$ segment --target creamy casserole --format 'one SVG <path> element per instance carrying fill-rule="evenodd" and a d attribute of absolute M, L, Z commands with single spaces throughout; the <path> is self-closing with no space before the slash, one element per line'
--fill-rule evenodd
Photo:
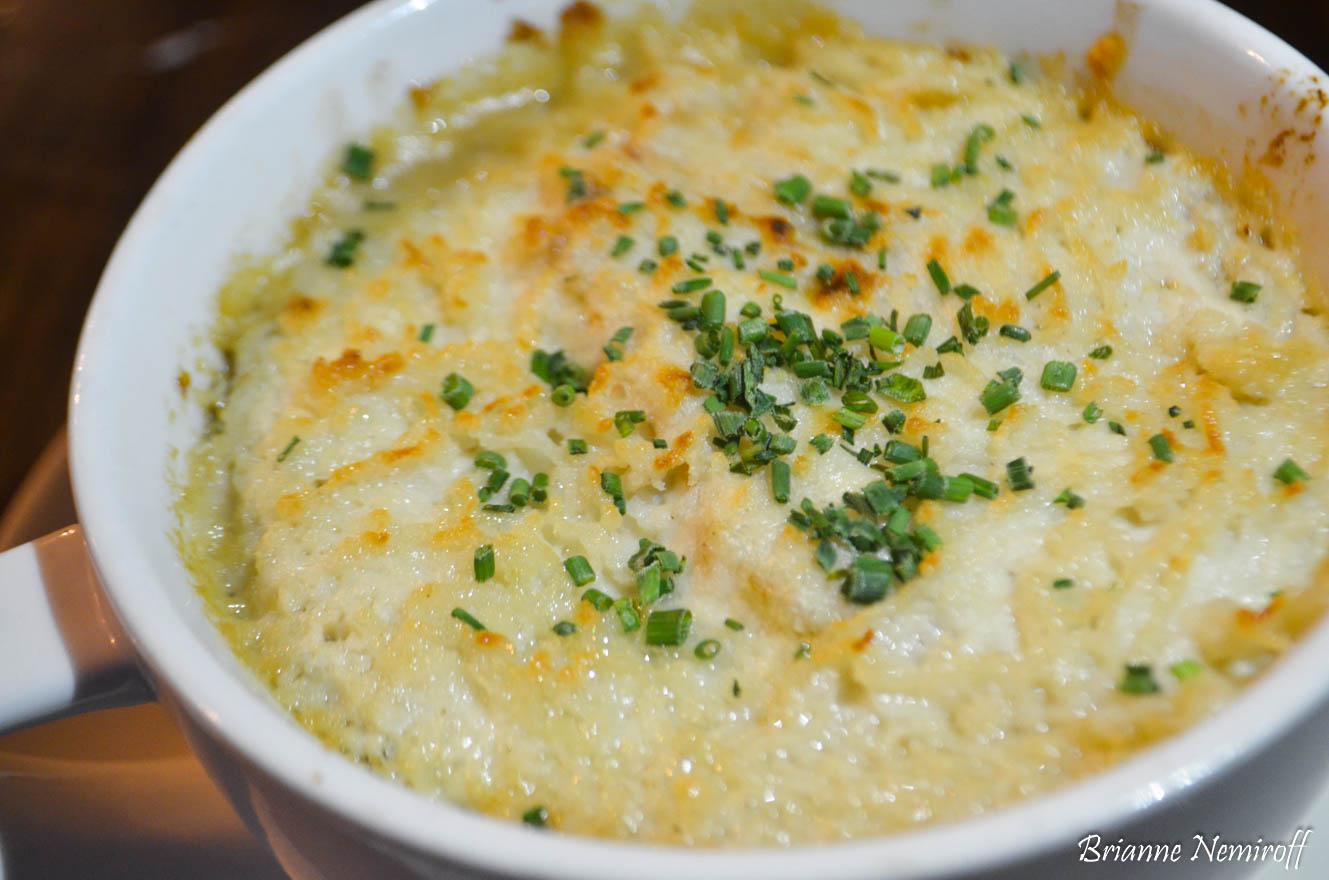
<path fill-rule="evenodd" d="M 228 370 L 191 382 L 214 416 L 182 479 L 180 544 L 224 635 L 292 716 L 331 746 L 414 788 L 498 815 L 580 833 L 712 846 L 832 841 L 978 813 L 1091 774 L 1214 710 L 1276 658 L 1324 605 L 1329 498 L 1323 454 L 1329 399 L 1329 346 L 1320 291 L 1307 288 L 1291 231 L 1278 221 L 1255 167 L 1234 178 L 1112 102 L 1107 85 L 1126 48 L 1110 35 L 1092 49 L 1085 77 L 989 50 L 882 42 L 815 8 L 713 5 L 673 24 L 651 11 L 615 22 L 578 3 L 554 36 L 517 24 L 507 53 L 413 95 L 398 124 L 346 149 L 278 257 L 244 266 L 221 293 L 216 337 Z"/>

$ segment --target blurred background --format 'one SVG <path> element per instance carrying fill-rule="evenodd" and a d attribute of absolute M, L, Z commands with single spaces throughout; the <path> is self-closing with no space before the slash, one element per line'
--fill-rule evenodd
<path fill-rule="evenodd" d="M 115 240 L 154 179 L 194 131 L 236 90 L 301 40 L 360 4 L 352 0 L 96 0 L 71 4 L 37 0 L 0 0 L 0 199 L 0 426 L 0 510 L 4 507 L 43 447 L 64 422 L 65 398 L 79 326 L 100 273 Z M 1283 37 L 1324 68 L 1329 67 L 1329 0 L 1231 0 L 1229 4 Z"/>

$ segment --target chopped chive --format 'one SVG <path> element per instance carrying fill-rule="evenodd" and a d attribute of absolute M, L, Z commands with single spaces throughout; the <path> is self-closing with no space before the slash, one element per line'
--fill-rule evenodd
<path fill-rule="evenodd" d="M 770 474 L 773 496 L 777 502 L 783 504 L 788 502 L 790 493 L 790 484 L 791 474 L 789 464 L 781 459 L 770 462 Z"/>
<path fill-rule="evenodd" d="M 1296 464 L 1290 457 L 1283 461 L 1274 472 L 1274 477 L 1284 484 L 1290 485 L 1297 482 L 1305 481 L 1310 479 L 1310 475 Z"/>
<path fill-rule="evenodd" d="M 948 165 L 943 162 L 932 165 L 930 172 L 930 183 L 933 188 L 938 188 L 946 186 L 956 179 L 958 179 L 958 172 L 962 169 L 958 168 L 953 169 Z"/>
<path fill-rule="evenodd" d="M 631 250 L 635 243 L 631 237 L 624 235 L 619 235 L 616 240 L 610 255 L 613 257 L 621 256 Z"/>
<path fill-rule="evenodd" d="M 814 437 L 809 441 L 810 445 L 820 453 L 824 455 L 831 447 L 835 441 L 828 435 L 823 433 Z"/>
<path fill-rule="evenodd" d="M 1145 156 L 1145 164 L 1157 164 L 1163 162 L 1166 157 L 1162 151 L 1155 149 Z"/>
<path fill-rule="evenodd" d="M 1043 370 L 1041 378 L 1041 386 L 1046 390 L 1065 392 L 1070 390 L 1074 385 L 1077 371 L 1075 365 L 1069 362 L 1059 361 L 1054 360 L 1047 363 Z"/>
<path fill-rule="evenodd" d="M 911 316 L 906 323 L 903 333 L 904 338 L 915 347 L 921 347 L 929 334 L 932 324 L 932 319 L 930 315 L 924 313 L 920 313 Z"/>
<path fill-rule="evenodd" d="M 991 140 L 995 135 L 994 129 L 986 123 L 980 123 L 971 132 L 966 141 L 964 152 L 964 172 L 971 175 L 977 174 L 977 165 L 979 154 L 983 144 Z"/>
<path fill-rule="evenodd" d="M 487 629 L 479 620 L 461 607 L 454 607 L 451 612 L 451 616 L 461 621 L 472 628 L 477 631 L 483 631 Z"/>
<path fill-rule="evenodd" d="M 694 649 L 695 656 L 699 659 L 706 660 L 712 659 L 721 651 L 721 645 L 719 641 L 714 639 L 706 639 L 699 642 Z"/>
<path fill-rule="evenodd" d="M 716 198 L 713 203 L 714 213 L 717 220 L 721 225 L 727 225 L 729 220 L 729 207 L 722 199 Z"/>
<path fill-rule="evenodd" d="M 849 574 L 842 584 L 841 591 L 845 598 L 856 604 L 872 604 L 884 598 L 894 584 L 894 568 L 889 561 L 865 554 L 857 556 L 849 568 Z"/>
<path fill-rule="evenodd" d="M 517 508 L 524 507 L 529 502 L 531 490 L 531 486 L 529 482 L 524 479 L 519 478 L 514 480 L 509 489 L 509 504 Z"/>
<path fill-rule="evenodd" d="M 614 600 L 609 596 L 603 592 L 595 588 L 590 588 L 582 594 L 581 600 L 588 603 L 599 612 L 603 612 L 612 607 Z"/>
<path fill-rule="evenodd" d="M 809 659 L 812 654 L 812 646 L 807 642 L 800 642 L 793 656 L 794 659 Z"/>
<path fill-rule="evenodd" d="M 657 438 L 652 439 L 652 446 L 657 449 L 668 449 L 668 442 L 663 438 Z"/>
<path fill-rule="evenodd" d="M 658 264 L 656 261 L 649 258 L 644 258 L 638 265 L 638 271 L 644 274 L 653 274 L 658 268 Z"/>
<path fill-rule="evenodd" d="M 927 264 L 927 270 L 933 282 L 940 294 L 944 295 L 950 292 L 951 288 L 951 283 L 947 274 L 941 265 L 936 259 L 932 259 Z"/>
<path fill-rule="evenodd" d="M 577 169 L 565 166 L 560 169 L 560 173 L 568 182 L 566 194 L 566 201 L 572 202 L 586 197 L 590 192 L 583 172 Z"/>
<path fill-rule="evenodd" d="M 662 594 L 662 570 L 658 563 L 653 563 L 637 573 L 636 578 L 636 585 L 638 593 L 638 600 L 643 606 L 648 605 L 658 600 Z"/>
<path fill-rule="evenodd" d="M 759 270 L 757 274 L 764 280 L 780 285 L 789 289 L 797 289 L 798 285 L 797 280 L 786 274 L 764 270 Z"/>
<path fill-rule="evenodd" d="M 880 325 L 874 325 L 869 329 L 868 338 L 869 344 L 874 348 L 893 354 L 898 354 L 903 352 L 906 340 L 904 336 L 888 327 Z"/>
<path fill-rule="evenodd" d="M 522 819 L 523 823 L 536 827 L 545 827 L 548 821 L 549 815 L 547 809 L 542 806 L 536 806 L 526 812 L 522 815 Z"/>
<path fill-rule="evenodd" d="M 960 503 L 967 501 L 970 495 L 974 493 L 974 485 L 969 479 L 963 476 L 945 477 L 942 492 L 942 497 L 949 501 Z"/>
<path fill-rule="evenodd" d="M 985 499 L 990 500 L 997 497 L 999 493 L 999 486 L 994 482 L 970 473 L 963 473 L 960 476 L 968 480 L 972 487 L 973 493 Z"/>
<path fill-rule="evenodd" d="M 567 442 L 568 450 L 570 455 L 582 455 L 587 454 L 588 450 L 587 444 L 583 439 L 575 438 L 570 438 Z"/>
<path fill-rule="evenodd" d="M 1067 487 L 1053 500 L 1053 504 L 1063 504 L 1069 509 L 1077 509 L 1083 507 L 1085 503 L 1084 499 L 1073 491 L 1071 488 Z"/>
<path fill-rule="evenodd" d="M 740 310 L 740 315 L 746 319 L 752 320 L 758 318 L 761 314 L 761 307 L 757 304 L 753 302 L 747 302 Z"/>
<path fill-rule="evenodd" d="M 986 316 L 973 314 L 972 304 L 966 301 L 956 317 L 957 323 L 965 340 L 971 345 L 976 345 L 987 333 L 990 325 L 989 320 Z"/>
<path fill-rule="evenodd" d="M 833 570 L 838 557 L 838 555 L 833 545 L 828 541 L 822 541 L 818 545 L 815 555 L 815 561 L 824 571 L 829 572 Z"/>
<path fill-rule="evenodd" d="M 658 254 L 662 257 L 667 257 L 677 252 L 679 248 L 677 237 L 670 235 L 661 237 L 657 243 L 657 248 Z"/>
<path fill-rule="evenodd" d="M 569 621 L 559 621 L 552 627 L 552 631 L 557 635 L 561 637 L 565 637 L 573 634 L 577 632 L 578 628 L 576 624 Z"/>
<path fill-rule="evenodd" d="M 1232 283 L 1230 291 L 1230 299 L 1241 303 L 1250 304 L 1256 302 L 1257 296 L 1263 285 L 1248 281 L 1236 281 Z"/>
<path fill-rule="evenodd" d="M 887 250 L 884 246 L 878 249 L 877 256 L 877 261 L 878 269 L 884 271 L 887 267 Z"/>
<path fill-rule="evenodd" d="M 887 183 L 896 184 L 901 181 L 900 175 L 896 172 L 886 170 L 872 169 L 868 169 L 865 174 L 870 178 L 880 180 Z"/>
<path fill-rule="evenodd" d="M 1174 664 L 1169 667 L 1170 673 L 1180 681 L 1184 681 L 1198 676 L 1203 669 L 1197 661 L 1188 659 Z"/>
<path fill-rule="evenodd" d="M 814 216 L 820 218 L 828 218 L 844 220 L 850 219 L 852 207 L 848 200 L 826 195 L 816 195 L 813 200 L 811 208 Z"/>
<path fill-rule="evenodd" d="M 945 376 L 945 371 L 943 366 L 939 361 L 937 364 L 923 368 L 923 378 L 928 379 L 935 379 Z"/>
<path fill-rule="evenodd" d="M 475 390 L 471 383 L 459 374 L 454 372 L 445 377 L 440 396 L 451 408 L 458 411 L 464 408 L 473 397 Z"/>
<path fill-rule="evenodd" d="M 777 269 L 784 272 L 792 272 L 795 267 L 793 260 L 788 258 L 783 258 L 777 261 Z"/>
<path fill-rule="evenodd" d="M 1172 449 L 1167 438 L 1164 434 L 1160 433 L 1152 436 L 1147 441 L 1153 453 L 1154 458 L 1165 463 L 1171 463 L 1174 459 Z"/>
<path fill-rule="evenodd" d="M 569 558 L 564 561 L 565 570 L 576 586 L 580 587 L 592 582 L 597 578 L 585 556 L 578 555 Z"/>
<path fill-rule="evenodd" d="M 300 441 L 299 435 L 294 435 L 288 443 L 276 457 L 276 463 L 284 462 L 289 455 Z"/>
<path fill-rule="evenodd" d="M 637 212 L 645 207 L 644 202 L 638 201 L 621 203 L 618 206 L 618 211 L 624 215 L 629 215 Z"/>
<path fill-rule="evenodd" d="M 999 328 L 999 335 L 1008 338 L 1021 342 L 1026 342 L 1030 340 L 1031 336 L 1030 332 L 1026 329 L 1017 325 L 1005 324 Z"/>
<path fill-rule="evenodd" d="M 1108 345 L 1103 345 L 1095 348 L 1089 352 L 1088 357 L 1098 360 L 1105 360 L 1111 357 L 1113 350 L 1112 346 Z"/>
<path fill-rule="evenodd" d="M 712 280 L 708 277 L 700 277 L 682 281 L 675 284 L 670 288 L 673 293 L 683 294 L 695 292 L 708 287 L 712 284 Z"/>
<path fill-rule="evenodd" d="M 1059 271 L 1053 271 L 1024 293 L 1027 301 L 1035 298 L 1058 281 L 1061 277 Z"/>
<path fill-rule="evenodd" d="M 1103 410 L 1096 403 L 1091 401 L 1084 409 L 1082 413 L 1085 422 L 1092 424 L 1096 422 L 1101 417 Z"/>
<path fill-rule="evenodd" d="M 920 380 L 897 373 L 891 375 L 885 384 L 878 383 L 878 391 L 887 397 L 903 403 L 910 403 L 919 402 L 926 399 L 926 392 Z"/>
<path fill-rule="evenodd" d="M 418 340 L 423 343 L 429 343 L 432 337 L 435 327 L 434 323 L 427 323 L 422 327 L 418 336 Z"/>
<path fill-rule="evenodd" d="M 951 290 L 962 299 L 968 301 L 982 292 L 972 285 L 967 284 L 955 285 Z"/>
<path fill-rule="evenodd" d="M 552 389 L 551 400 L 556 406 L 563 407 L 569 406 L 575 401 L 576 392 L 572 385 L 568 384 L 562 384 Z"/>
<path fill-rule="evenodd" d="M 340 268 L 347 268 L 353 265 L 356 253 L 360 245 L 365 240 L 365 233 L 360 230 L 351 230 L 345 234 L 333 244 L 326 259 L 327 264 Z"/>
<path fill-rule="evenodd" d="M 958 353 L 963 354 L 963 347 L 958 338 L 953 335 L 936 347 L 937 354 L 952 353 Z"/>
<path fill-rule="evenodd" d="M 640 628 L 641 620 L 639 612 L 628 597 L 621 597 L 613 602 L 613 607 L 619 619 L 624 632 L 633 632 Z"/>
<path fill-rule="evenodd" d="M 1014 382 L 992 380 L 985 387 L 980 396 L 980 401 L 989 415 L 994 415 L 1020 399 L 1020 392 L 1018 387 Z"/>
<path fill-rule="evenodd" d="M 676 208 L 680 208 L 685 207 L 687 203 L 685 198 L 678 190 L 670 190 L 665 197 L 666 201 L 672 206 Z"/>
<path fill-rule="evenodd" d="M 717 326 L 723 324 L 725 320 L 726 304 L 726 298 L 724 292 L 717 290 L 711 290 L 704 294 L 701 303 L 701 318 L 703 326 Z"/>
<path fill-rule="evenodd" d="M 375 156 L 372 150 L 359 144 L 352 143 L 348 147 L 341 167 L 344 173 L 351 177 L 361 180 L 368 180 L 372 175 L 372 168 Z"/>
<path fill-rule="evenodd" d="M 1195 424 L 1192 420 L 1186 419 L 1188 420 L 1183 421 L 1182 426 L 1185 429 L 1194 429 Z"/>
<path fill-rule="evenodd" d="M 861 198 L 866 198 L 871 192 L 872 186 L 871 182 L 867 176 L 854 169 L 851 173 L 848 189 L 852 194 Z"/>
<path fill-rule="evenodd" d="M 1071 578 L 1062 577 L 1055 579 L 1052 583 L 1052 587 L 1055 589 L 1067 589 L 1072 587 L 1074 582 Z"/>
<path fill-rule="evenodd" d="M 1007 463 L 1006 468 L 1008 480 L 1013 491 L 1024 491 L 1033 489 L 1035 484 L 1032 479 L 1032 468 L 1022 456 Z"/>
<path fill-rule="evenodd" d="M 620 514 L 625 514 L 625 499 L 620 476 L 611 472 L 602 472 L 600 480 L 602 490 L 611 497 Z"/>
<path fill-rule="evenodd" d="M 686 640 L 690 630 L 693 615 L 689 609 L 673 609 L 665 611 L 654 611 L 649 614 L 646 624 L 646 641 L 647 645 L 666 646 L 675 646 L 683 644 Z"/>
<path fill-rule="evenodd" d="M 1151 667 L 1146 665 L 1127 664 L 1124 669 L 1124 675 L 1118 686 L 1122 692 L 1134 695 L 1144 695 L 1156 693 L 1161 689 L 1154 678 Z"/>
<path fill-rule="evenodd" d="M 1108 426 L 1109 430 L 1121 436 L 1126 436 L 1126 432 L 1124 428 L 1120 423 L 1113 421 L 1109 421 Z"/>
<path fill-rule="evenodd" d="M 1023 83 L 1025 79 L 1025 75 L 1022 66 L 1015 62 L 1011 62 L 1008 68 L 1007 74 L 1009 81 L 1013 84 L 1018 85 Z"/>
<path fill-rule="evenodd" d="M 633 433 L 636 425 L 645 421 L 645 412 L 640 410 L 626 410 L 616 412 L 613 418 L 615 428 L 621 437 L 626 437 Z"/>
<path fill-rule="evenodd" d="M 850 410 L 846 408 L 842 408 L 832 415 L 833 420 L 851 430 L 856 430 L 863 427 L 867 421 L 867 416 Z"/>
<path fill-rule="evenodd" d="M 1033 129 L 1041 129 L 1041 123 L 1037 118 L 1029 114 L 1022 114 L 1021 119 L 1026 125 Z"/>
<path fill-rule="evenodd" d="M 1167 412 L 1170 418 L 1174 418 L 1178 417 L 1182 413 L 1181 406 L 1173 405 L 1168 408 Z"/>
<path fill-rule="evenodd" d="M 724 619 L 724 625 L 728 628 L 734 631 L 741 631 L 745 629 L 744 623 L 732 617 Z"/>
<path fill-rule="evenodd" d="M 495 556 L 493 546 L 489 544 L 479 546 L 475 551 L 473 563 L 475 579 L 479 582 L 487 581 L 495 575 Z"/>
<path fill-rule="evenodd" d="M 751 318 L 740 323 L 738 329 L 738 340 L 746 345 L 759 341 L 768 335 L 769 327 L 767 323 L 757 318 Z"/>
<path fill-rule="evenodd" d="M 809 180 L 804 176 L 797 174 L 783 180 L 777 181 L 774 185 L 774 193 L 777 200 L 785 204 L 792 205 L 801 204 L 811 192 L 812 186 Z"/>
<path fill-rule="evenodd" d="M 989 221 L 994 224 L 1009 227 L 1015 227 L 1018 223 L 1018 213 L 1012 205 L 1015 195 L 1010 189 L 1003 189 L 1000 193 L 987 207 Z"/>
<path fill-rule="evenodd" d="M 582 142 L 584 148 L 589 150 L 594 148 L 604 140 L 606 136 L 606 132 L 602 131 L 595 131 L 585 136 Z"/>

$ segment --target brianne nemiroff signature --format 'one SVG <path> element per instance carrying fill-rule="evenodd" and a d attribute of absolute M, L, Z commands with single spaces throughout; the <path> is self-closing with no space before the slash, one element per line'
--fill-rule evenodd
<path fill-rule="evenodd" d="M 1259 838 L 1252 842 L 1232 842 L 1224 840 L 1220 834 L 1205 835 L 1197 833 L 1189 841 L 1157 842 L 1133 842 L 1120 838 L 1115 842 L 1103 842 L 1101 835 L 1094 833 L 1088 834 L 1077 842 L 1080 862 L 1142 862 L 1163 863 L 1188 861 L 1227 862 L 1266 862 L 1281 863 L 1286 870 L 1298 870 L 1305 847 L 1313 829 L 1299 827 L 1289 841 L 1269 841 Z"/>

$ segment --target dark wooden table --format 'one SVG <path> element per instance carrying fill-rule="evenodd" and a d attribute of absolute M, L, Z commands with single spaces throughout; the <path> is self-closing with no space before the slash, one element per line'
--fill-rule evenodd
<path fill-rule="evenodd" d="M 0 243 L 0 508 L 6 503 L 39 451 L 64 420 L 66 391 L 78 329 L 103 264 L 131 212 L 174 153 L 225 99 L 298 42 L 359 4 L 354 0 L 99 0 L 71 5 L 44 0 L 0 0 L 0 196 L 3 204 Z M 1325 67 L 1329 67 L 1329 0 L 1235 0 L 1234 6 L 1269 27 Z"/>

